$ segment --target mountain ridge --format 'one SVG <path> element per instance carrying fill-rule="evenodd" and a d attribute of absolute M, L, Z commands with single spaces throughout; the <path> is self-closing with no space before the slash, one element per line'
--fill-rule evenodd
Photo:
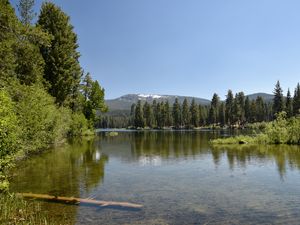
<path fill-rule="evenodd" d="M 130 110 L 132 104 L 137 103 L 138 99 L 144 102 L 152 103 L 153 99 L 154 100 L 158 101 L 156 102 L 169 101 L 170 105 L 174 103 L 174 102 L 177 97 L 181 105 L 185 98 L 187 99 L 189 103 L 194 99 L 197 104 L 208 105 L 209 105 L 211 101 L 207 99 L 198 97 L 189 96 L 171 95 L 149 94 L 139 93 L 141 94 L 126 94 L 114 99 L 109 99 L 105 100 L 106 103 L 109 108 L 110 111 L 129 110 Z M 268 93 L 258 92 L 260 93 L 255 93 L 247 95 L 245 96 L 248 96 L 250 100 L 255 100 L 258 96 L 262 97 L 265 101 L 270 101 L 273 99 L 273 95 Z"/>

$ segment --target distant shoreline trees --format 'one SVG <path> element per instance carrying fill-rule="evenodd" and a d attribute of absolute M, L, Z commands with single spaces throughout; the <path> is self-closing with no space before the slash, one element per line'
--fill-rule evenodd
<path fill-rule="evenodd" d="M 204 127 L 208 126 L 219 127 L 242 127 L 249 123 L 261 122 L 266 121 L 266 122 L 274 120 L 277 112 L 286 111 L 288 118 L 299 114 L 300 106 L 300 87 L 299 82 L 295 89 L 293 98 L 288 88 L 286 97 L 283 96 L 283 92 L 279 80 L 274 87 L 274 98 L 270 101 L 265 101 L 260 95 L 251 100 L 242 92 L 234 94 L 229 89 L 225 101 L 220 101 L 219 97 L 215 92 L 212 98 L 210 105 L 205 105 L 197 104 L 194 99 L 189 103 L 186 98 L 181 104 L 177 98 L 171 107 L 168 102 L 159 102 L 155 99 L 152 103 L 139 101 L 137 104 L 133 104 L 131 108 L 131 114 L 122 118 L 118 117 L 118 121 L 111 117 L 104 128 L 111 127 L 111 128 L 120 127 L 145 128 L 164 129 L 162 128 L 185 129 L 190 129 L 198 127 Z M 104 117 L 101 121 L 105 121 L 109 117 Z"/>

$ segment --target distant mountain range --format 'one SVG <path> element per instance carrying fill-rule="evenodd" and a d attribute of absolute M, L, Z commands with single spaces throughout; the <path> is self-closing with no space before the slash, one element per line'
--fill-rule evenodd
<path fill-rule="evenodd" d="M 119 111 L 129 111 L 133 103 L 137 103 L 139 99 L 143 102 L 147 102 L 152 103 L 154 99 L 158 102 L 166 101 L 168 100 L 171 106 L 174 102 L 177 97 L 180 103 L 182 103 L 186 97 L 189 103 L 194 99 L 197 104 L 208 105 L 210 104 L 210 100 L 202 98 L 187 96 L 166 95 L 148 94 L 127 94 L 115 99 L 106 100 L 106 104 L 108 105 L 109 109 L 110 112 Z M 251 101 L 252 100 L 253 100 L 260 96 L 266 101 L 270 101 L 273 99 L 273 95 L 265 93 L 255 93 L 253 94 L 247 95 Z"/>

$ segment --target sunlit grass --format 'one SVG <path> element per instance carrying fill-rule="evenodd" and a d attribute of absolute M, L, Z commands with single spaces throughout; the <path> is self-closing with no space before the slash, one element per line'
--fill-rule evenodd
<path fill-rule="evenodd" d="M 39 203 L 34 201 L 26 201 L 19 197 L 14 194 L 2 193 L 0 196 L 0 224 L 23 224 L 30 225 L 41 224 L 45 225 L 50 224 L 54 224 L 49 222 L 50 220 L 48 216 L 42 211 Z"/>

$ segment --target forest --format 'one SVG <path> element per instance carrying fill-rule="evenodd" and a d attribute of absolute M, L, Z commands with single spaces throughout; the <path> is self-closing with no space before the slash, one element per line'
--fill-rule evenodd
<path fill-rule="evenodd" d="M 36 20 L 33 0 L 20 0 L 18 6 L 19 17 L 17 17 L 15 10 L 8 0 L 0 0 L 0 191 L 9 188 L 6 173 L 7 169 L 11 167 L 15 158 L 21 158 L 25 156 L 45 149 L 52 145 L 62 143 L 66 137 L 88 135 L 94 135 L 94 126 L 98 118 L 98 112 L 107 110 L 104 101 L 104 89 L 99 85 L 98 81 L 94 81 L 89 73 L 85 73 L 80 65 L 77 36 L 71 23 L 69 16 L 53 3 L 49 2 L 43 3 Z"/>
<path fill-rule="evenodd" d="M 190 104 L 186 98 L 181 105 L 177 98 L 172 106 L 168 101 L 157 102 L 155 99 L 151 104 L 147 102 L 138 101 L 137 104 L 132 104 L 130 115 L 105 117 L 104 115 L 96 126 L 106 128 L 122 127 L 137 128 L 153 128 L 162 129 L 166 128 L 183 129 L 188 129 L 202 127 L 231 127 L 242 128 L 250 124 L 262 122 L 268 122 L 274 120 L 276 114 L 282 111 L 286 112 L 288 118 L 299 114 L 300 104 L 300 87 L 299 82 L 294 90 L 293 97 L 289 89 L 285 97 L 279 81 L 275 84 L 273 100 L 268 101 L 259 96 L 252 100 L 242 92 L 234 94 L 231 90 L 228 90 L 225 101 L 221 101 L 219 96 L 215 93 L 212 98 L 210 105 L 205 105 L 197 104 L 193 99 Z"/>

